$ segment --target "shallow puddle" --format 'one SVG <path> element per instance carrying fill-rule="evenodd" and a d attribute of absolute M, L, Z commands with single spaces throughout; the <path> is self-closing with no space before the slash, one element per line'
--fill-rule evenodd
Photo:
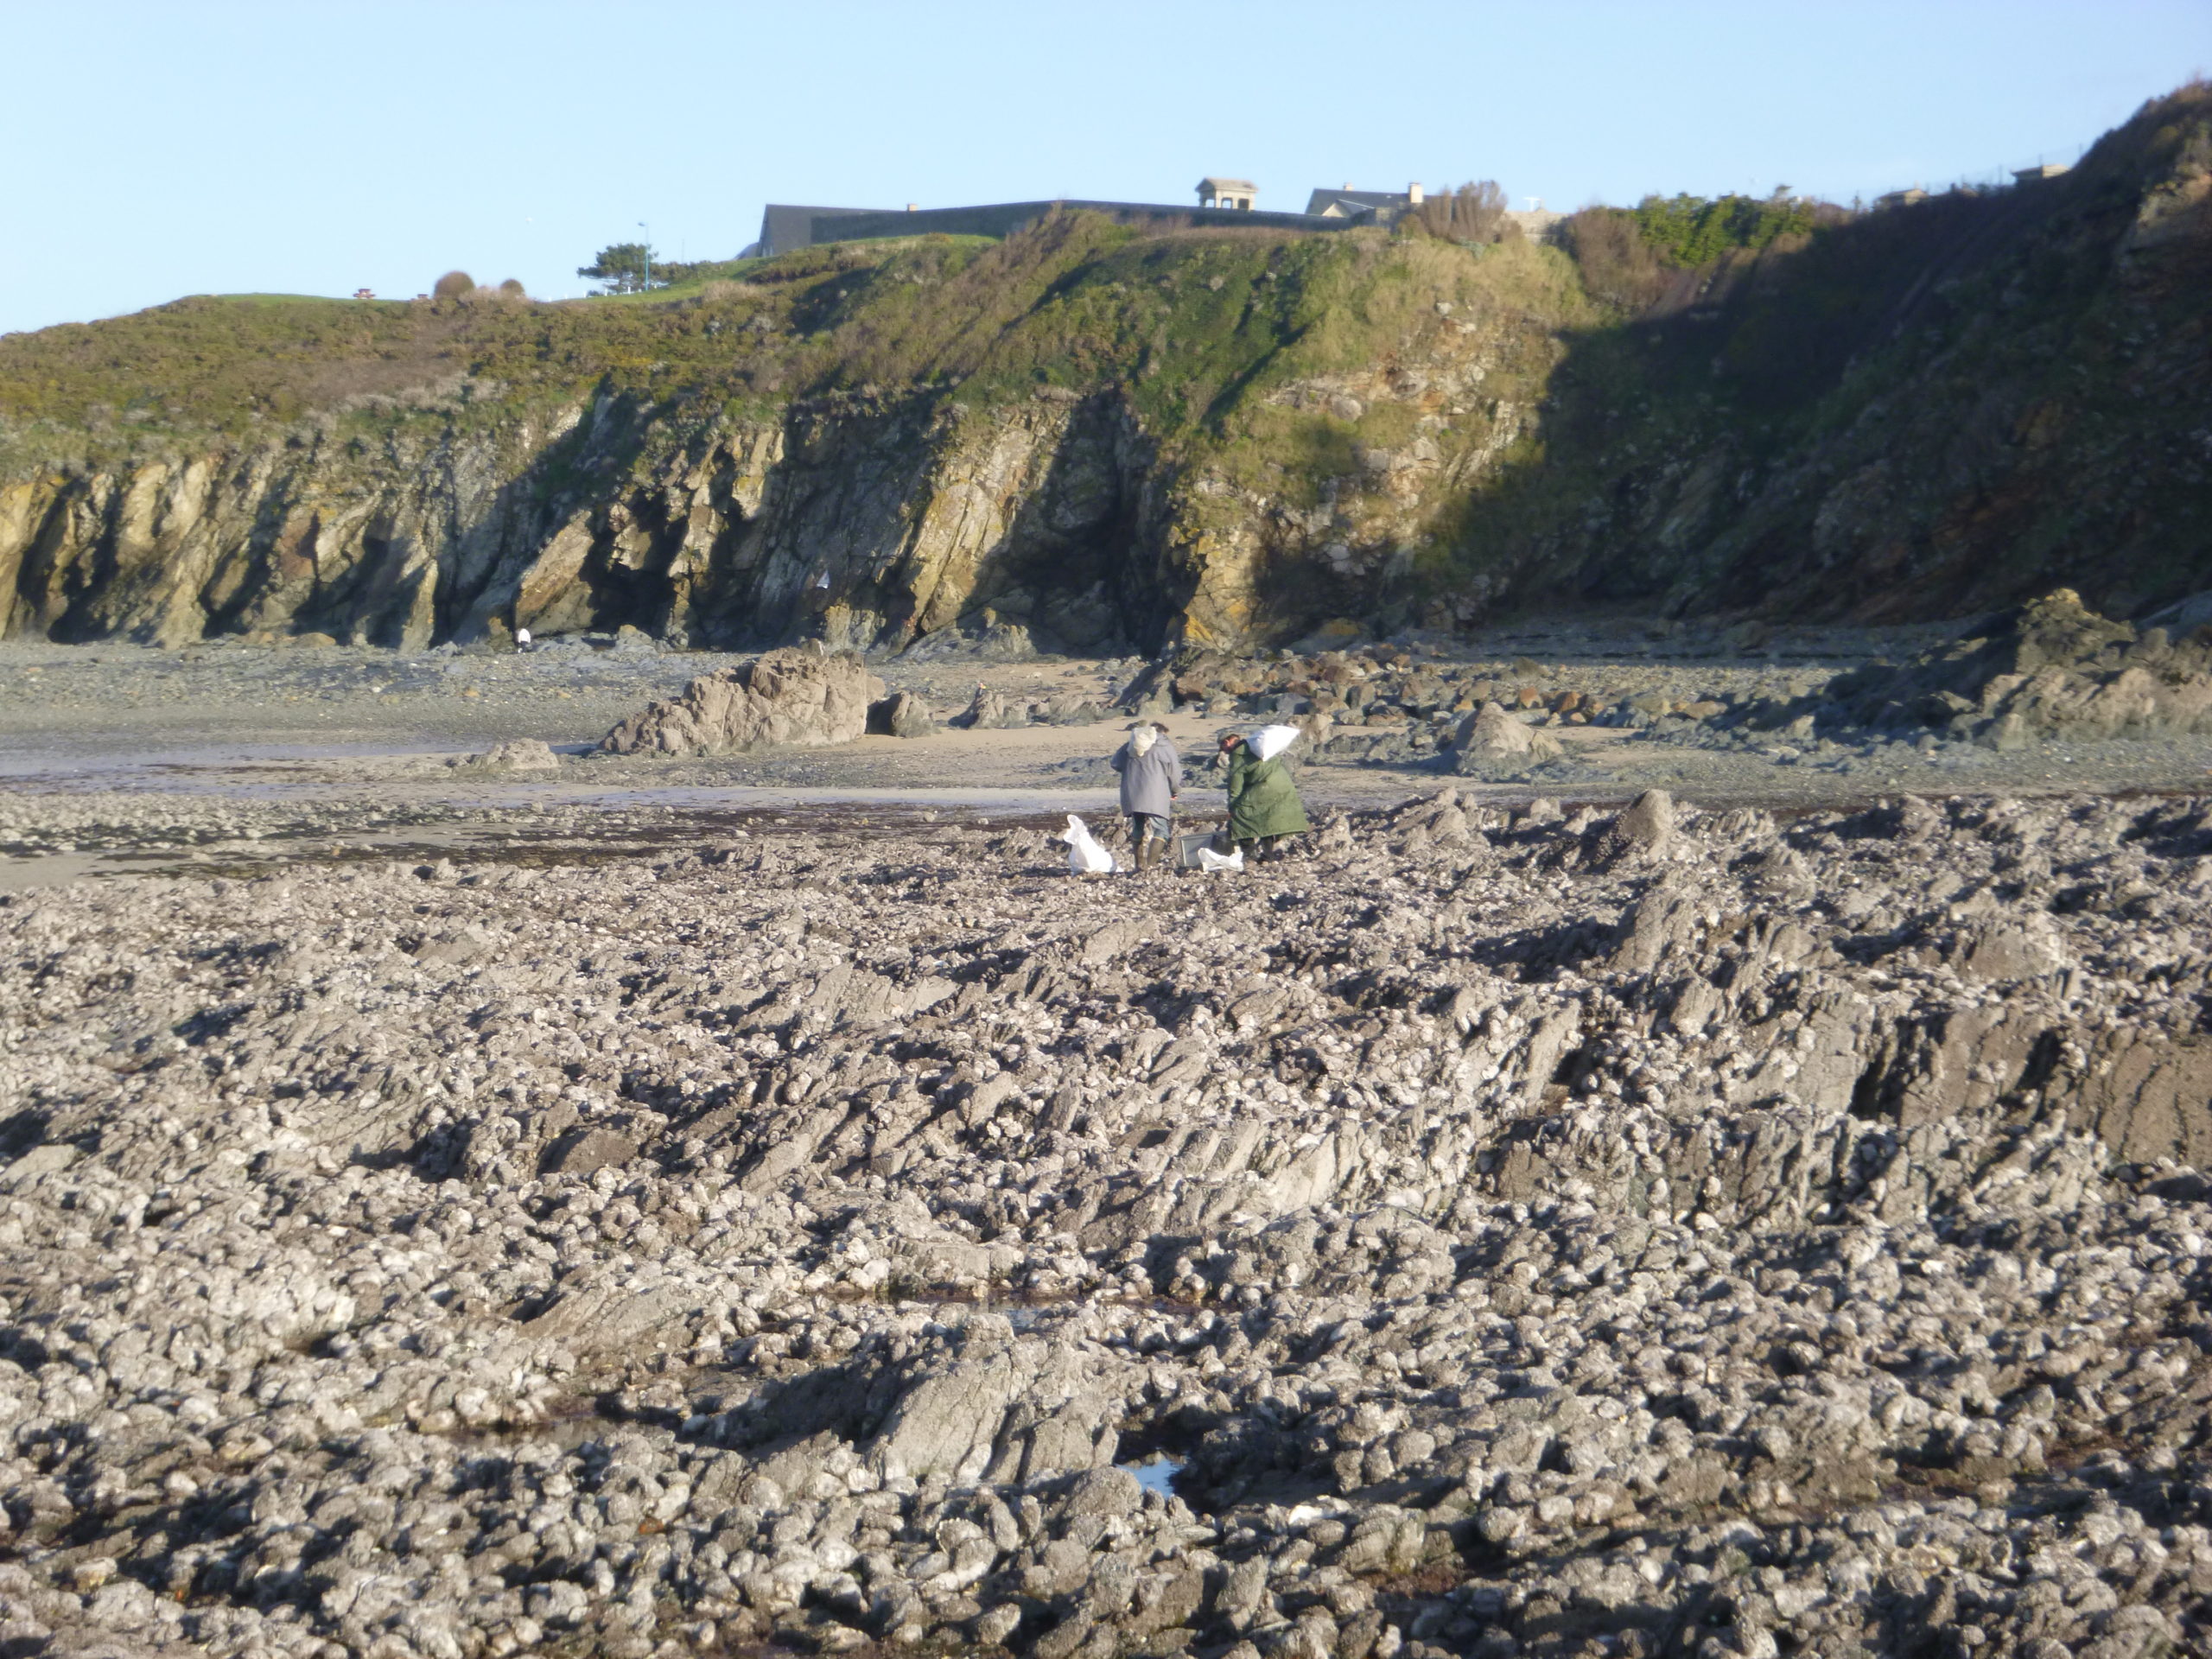
<path fill-rule="evenodd" d="M 1115 1466 L 1133 1475 L 1145 1491 L 1157 1492 L 1164 1497 L 1174 1496 L 1173 1483 L 1182 1473 L 1186 1465 L 1184 1460 L 1169 1458 L 1164 1454 L 1156 1454 L 1144 1461 L 1119 1464 Z"/>

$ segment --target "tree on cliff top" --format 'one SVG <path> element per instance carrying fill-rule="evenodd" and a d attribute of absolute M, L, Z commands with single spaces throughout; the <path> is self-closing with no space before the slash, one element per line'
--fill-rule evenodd
<path fill-rule="evenodd" d="M 653 252 L 647 244 L 632 242 L 607 245 L 600 251 L 590 265 L 578 268 L 577 274 L 605 282 L 610 293 L 634 293 L 658 284 L 650 279 L 654 267 Z"/>
<path fill-rule="evenodd" d="M 465 271 L 455 270 L 443 274 L 434 285 L 433 296 L 441 300 L 466 298 L 473 292 L 476 285 L 473 278 Z"/>

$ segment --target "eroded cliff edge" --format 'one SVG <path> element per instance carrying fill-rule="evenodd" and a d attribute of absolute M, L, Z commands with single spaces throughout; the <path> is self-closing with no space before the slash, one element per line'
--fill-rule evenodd
<path fill-rule="evenodd" d="M 2196 86 L 2149 105 L 2063 179 L 1859 217 L 1694 270 L 1611 261 L 1593 235 L 1556 246 L 1249 232 L 1144 235 L 1072 214 L 998 243 L 937 238 L 806 251 L 685 294 L 550 305 L 188 300 L 132 317 L 0 340 L 0 632 L 75 639 L 312 632 L 411 647 L 521 626 L 542 633 L 630 623 L 677 641 L 741 647 L 807 637 L 887 649 L 990 613 L 1071 650 L 1279 642 L 1336 616 L 1444 626 L 1528 603 L 1890 620 L 1959 614 L 2066 583 L 2118 614 L 2212 586 L 2212 348 L 2199 297 L 2212 270 L 2212 93 Z"/>

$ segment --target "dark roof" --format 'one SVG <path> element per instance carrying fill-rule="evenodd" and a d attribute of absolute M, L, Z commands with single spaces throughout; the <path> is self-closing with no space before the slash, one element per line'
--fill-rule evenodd
<path fill-rule="evenodd" d="M 1332 204 L 1343 204 L 1344 213 L 1367 211 L 1408 205 L 1410 199 L 1408 192 L 1376 192 L 1373 191 L 1315 189 L 1311 193 L 1306 211 L 1308 215 L 1325 214 Z"/>

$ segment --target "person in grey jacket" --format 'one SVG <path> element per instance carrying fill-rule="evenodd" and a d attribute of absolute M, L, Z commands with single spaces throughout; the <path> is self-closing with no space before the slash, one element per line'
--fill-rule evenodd
<path fill-rule="evenodd" d="M 1163 728 L 1155 722 L 1141 721 L 1131 728 L 1129 739 L 1111 758 L 1109 763 L 1120 775 L 1120 807 L 1129 821 L 1135 868 L 1141 873 L 1147 868 L 1166 847 L 1173 800 L 1179 795 L 1181 781 L 1180 759 Z"/>

